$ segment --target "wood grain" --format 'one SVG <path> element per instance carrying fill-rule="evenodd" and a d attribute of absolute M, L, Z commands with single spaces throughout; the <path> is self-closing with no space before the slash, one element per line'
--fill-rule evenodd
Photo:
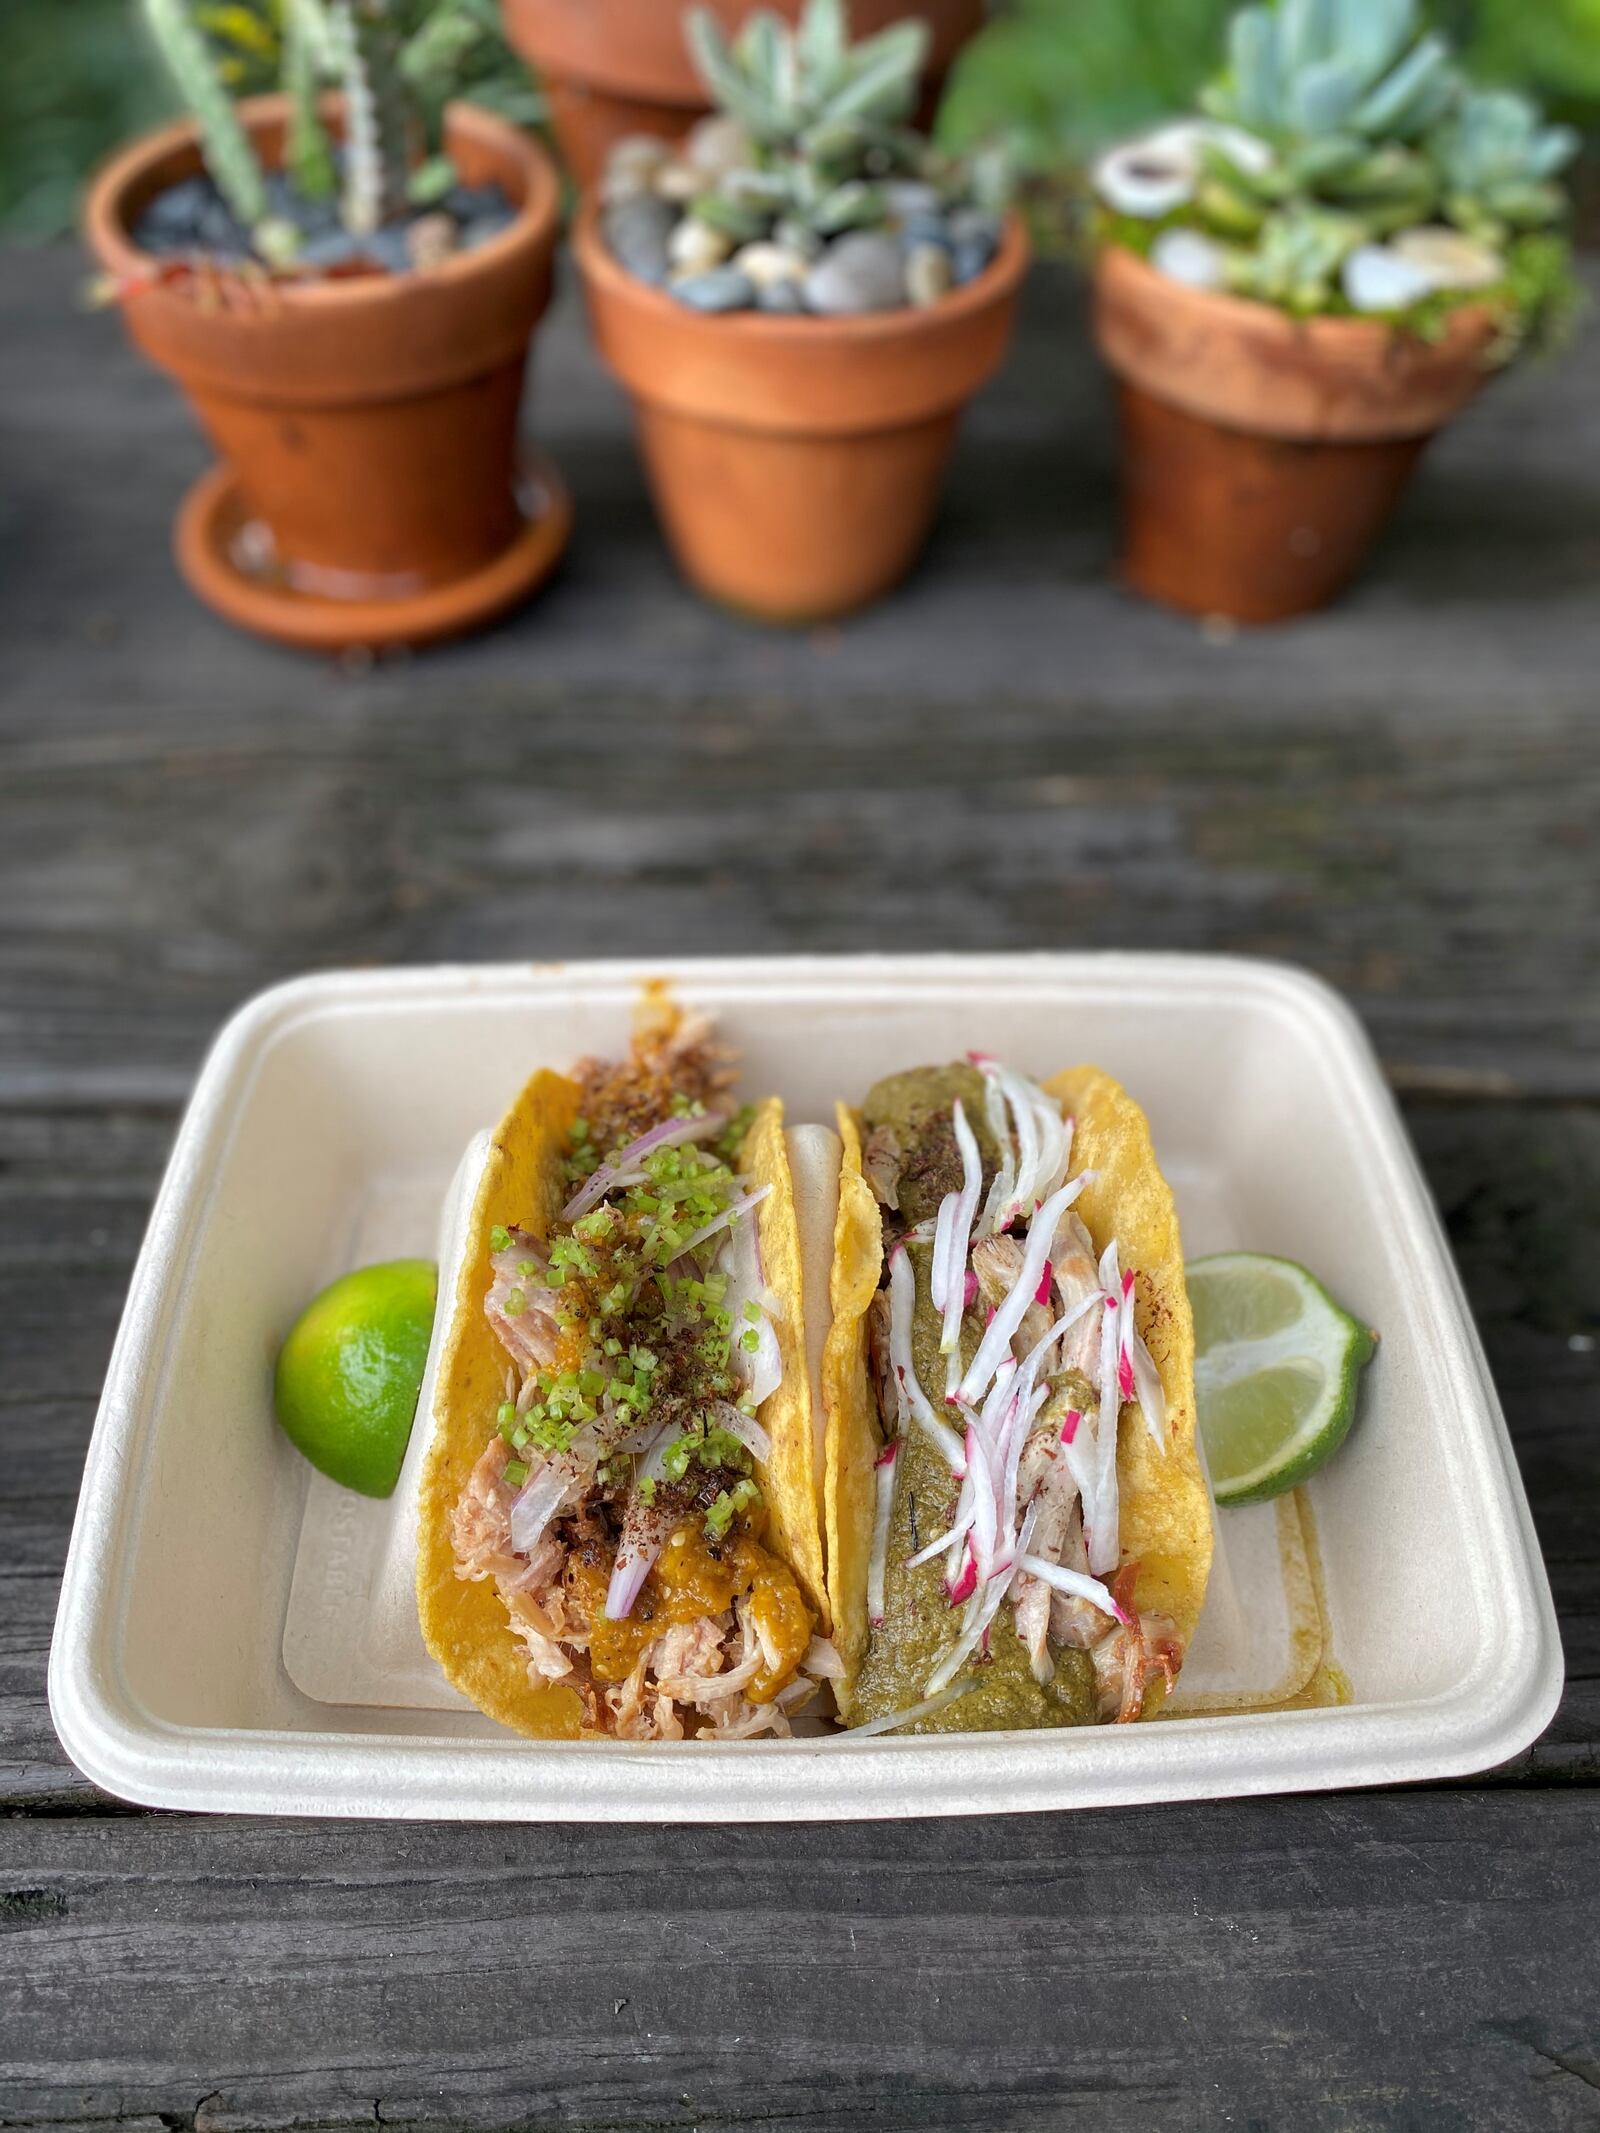
<path fill-rule="evenodd" d="M 1600 411 L 1585 354 L 1508 384 L 1437 448 L 1370 581 L 1344 606 L 1297 629 L 1220 639 L 1130 602 L 1107 584 L 1112 448 L 1071 285 L 1041 276 L 1013 365 L 971 420 L 928 562 L 905 592 L 847 629 L 792 638 L 752 629 L 688 599 L 656 544 L 616 397 L 590 365 L 570 301 L 540 339 L 536 422 L 576 488 L 581 531 L 565 575 L 536 608 L 479 644 L 363 671 L 309 664 L 231 636 L 188 603 L 166 559 L 171 508 L 203 456 L 170 392 L 122 347 L 114 320 L 73 315 L 74 258 L 8 255 L 0 282 L 0 1819 L 0 2124 L 205 2129 L 378 2125 L 876 2128 L 1575 2128 L 1600 2126 L 1600 1461 L 1593 1428 L 1600 1377 L 1600 775 L 1592 732 L 1600 646 Z M 213 1822 L 118 1809 L 66 1765 L 44 1709 L 45 1654 L 84 1449 L 132 1261 L 186 1089 L 216 1024 L 257 986 L 302 968 L 529 953 L 1105 945 L 1227 948 L 1308 962 L 1354 998 L 1388 1059 L 1483 1327 L 1558 1599 L 1569 1684 L 1555 1725 L 1513 1769 L 1437 1789 L 1081 1816 L 788 1830 L 484 1829 Z"/>

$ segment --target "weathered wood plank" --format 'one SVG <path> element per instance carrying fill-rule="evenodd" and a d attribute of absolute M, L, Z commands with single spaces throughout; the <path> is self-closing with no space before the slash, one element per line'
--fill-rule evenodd
<path fill-rule="evenodd" d="M 1548 1795 L 1418 1793 L 959 1824 L 897 1824 L 814 1831 L 387 1829 L 143 1820 L 0 1825 L 0 2031 L 8 2040 L 8 2115 L 45 2120 L 146 2115 L 203 2127 L 427 2122 L 550 2128 L 789 2125 L 804 2133 L 850 2128 L 1243 2127 L 1593 2127 L 1600 2098 L 1600 1988 L 1591 1801 L 1563 1791 Z"/>
<path fill-rule="evenodd" d="M 944 529 L 921 575 L 882 610 L 840 630 L 789 639 L 709 611 L 683 593 L 661 555 L 609 387 L 593 373 L 571 304 L 548 327 L 539 417 L 571 470 L 586 528 L 565 579 L 537 609 L 479 643 L 352 677 L 245 642 L 197 612 L 174 581 L 164 547 L 174 493 L 200 456 L 176 399 L 121 346 L 114 321 L 69 314 L 70 259 L 15 259 L 0 291 L 0 410 L 11 477 L 0 513 L 0 746 L 0 1089 L 52 1100 L 176 1100 L 210 1031 L 242 994 L 288 970 L 343 961 L 615 948 L 971 947 L 1156 942 L 1296 956 L 1350 991 L 1398 1063 L 1467 1068 L 1554 1094 L 1600 1092 L 1600 871 L 1592 862 L 1600 782 L 1590 731 L 1600 612 L 1591 595 L 1600 459 L 1582 360 L 1509 383 L 1443 445 L 1374 579 L 1343 609 L 1301 627 L 1216 645 L 1105 584 L 1110 442 L 1074 296 L 1061 276 L 1044 277 L 1014 367 L 985 403 L 953 470 Z"/>

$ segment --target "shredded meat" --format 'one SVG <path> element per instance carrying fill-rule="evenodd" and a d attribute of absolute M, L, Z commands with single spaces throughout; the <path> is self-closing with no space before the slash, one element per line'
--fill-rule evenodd
<path fill-rule="evenodd" d="M 874 1293 L 866 1315 L 868 1355 L 872 1381 L 877 1397 L 877 1409 L 887 1432 L 894 1433 L 900 1409 L 901 1396 L 891 1359 L 891 1310 L 888 1290 L 881 1288 Z"/>
<path fill-rule="evenodd" d="M 556 1360 L 559 1335 L 558 1292 L 544 1285 L 540 1278 L 547 1262 L 544 1248 L 524 1231 L 511 1230 L 511 1245 L 491 1258 L 493 1281 L 485 1300 L 485 1311 L 493 1331 L 524 1376 L 538 1367 L 549 1368 Z M 515 1295 L 521 1307 L 515 1310 L 506 1308 Z M 532 1276 L 523 1270 L 530 1265 L 534 1268 Z"/>
<path fill-rule="evenodd" d="M 647 1019 L 637 1031 L 630 1055 L 621 1061 L 586 1058 L 572 1072 L 583 1093 L 582 1106 L 594 1146 L 603 1151 L 634 1139 L 670 1114 L 673 1097 L 681 1096 L 712 1109 L 726 1108 L 726 1097 L 737 1075 L 733 1053 L 713 1040 L 709 1016 L 686 1012 L 665 998 L 652 1002 Z"/>
<path fill-rule="evenodd" d="M 502 1476 L 510 1453 L 502 1437 L 494 1436 L 475 1465 L 451 1515 L 451 1536 L 458 1577 L 472 1582 L 493 1576 L 518 1576 L 523 1566 L 510 1547 L 510 1510 L 513 1497 Z"/>
<path fill-rule="evenodd" d="M 1069 1210 L 1057 1231 L 1052 1250 L 1052 1275 L 1059 1315 L 1066 1315 L 1099 1289 L 1098 1269 L 1089 1232 L 1077 1214 Z M 1063 1336 L 1056 1368 L 1075 1369 L 1093 1381 L 1098 1374 L 1102 1308 L 1089 1309 Z"/>
<path fill-rule="evenodd" d="M 984 1236 L 972 1248 L 972 1265 L 983 1304 L 991 1310 L 997 1308 L 1010 1294 L 1022 1272 L 1025 1244 L 1011 1233 Z M 1050 1330 L 1054 1314 L 1044 1305 L 1031 1301 L 1012 1340 L 1010 1349 L 1020 1362 Z"/>
<path fill-rule="evenodd" d="M 899 1138 L 893 1126 L 883 1123 L 874 1127 L 865 1137 L 861 1153 L 863 1173 L 882 1207 L 894 1213 L 899 1208 L 899 1179 L 903 1158 Z"/>

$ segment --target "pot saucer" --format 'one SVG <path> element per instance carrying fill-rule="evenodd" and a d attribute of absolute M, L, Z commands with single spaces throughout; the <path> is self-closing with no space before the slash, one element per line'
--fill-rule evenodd
<path fill-rule="evenodd" d="M 456 581 L 386 598 L 339 598 L 295 587 L 273 572 L 270 557 L 255 565 L 250 551 L 262 542 L 262 530 L 252 524 L 231 467 L 212 467 L 190 488 L 179 510 L 173 539 L 179 570 L 192 591 L 214 611 L 241 628 L 301 649 L 325 652 L 417 646 L 468 633 L 522 603 L 545 581 L 563 555 L 571 532 L 573 509 L 569 490 L 554 463 L 540 450 L 524 450 L 519 488 L 524 511 L 523 524 L 506 549 L 481 568 Z"/>

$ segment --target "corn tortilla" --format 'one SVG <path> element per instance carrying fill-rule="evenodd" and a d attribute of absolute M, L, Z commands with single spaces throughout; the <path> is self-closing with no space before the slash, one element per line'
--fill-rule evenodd
<path fill-rule="evenodd" d="M 580 1104 L 578 1084 L 546 1069 L 531 1077 L 495 1134 L 476 1197 L 435 1396 L 435 1431 L 425 1467 L 419 1505 L 417 1596 L 423 1639 L 447 1678 L 488 1715 L 521 1733 L 540 1740 L 580 1737 L 581 1701 L 572 1687 L 530 1681 L 528 1665 L 492 1580 L 467 1581 L 457 1577 L 450 1516 L 493 1432 L 497 1407 L 504 1398 L 508 1360 L 482 1308 L 492 1279 L 490 1235 L 496 1224 L 523 1229 L 542 1242 L 549 1236 L 567 1194 L 562 1168 L 567 1136 Z M 757 1214 L 765 1279 L 782 1307 L 775 1323 L 783 1364 L 783 1383 L 761 1407 L 761 1420 L 772 1442 L 772 1460 L 756 1470 L 769 1506 L 765 1544 L 789 1565 L 825 1624 L 828 1603 L 813 1475 L 813 1428 L 805 1340 L 798 1223 L 779 1101 L 770 1099 L 759 1107 L 740 1153 L 739 1167 L 755 1186 L 772 1186 Z"/>

